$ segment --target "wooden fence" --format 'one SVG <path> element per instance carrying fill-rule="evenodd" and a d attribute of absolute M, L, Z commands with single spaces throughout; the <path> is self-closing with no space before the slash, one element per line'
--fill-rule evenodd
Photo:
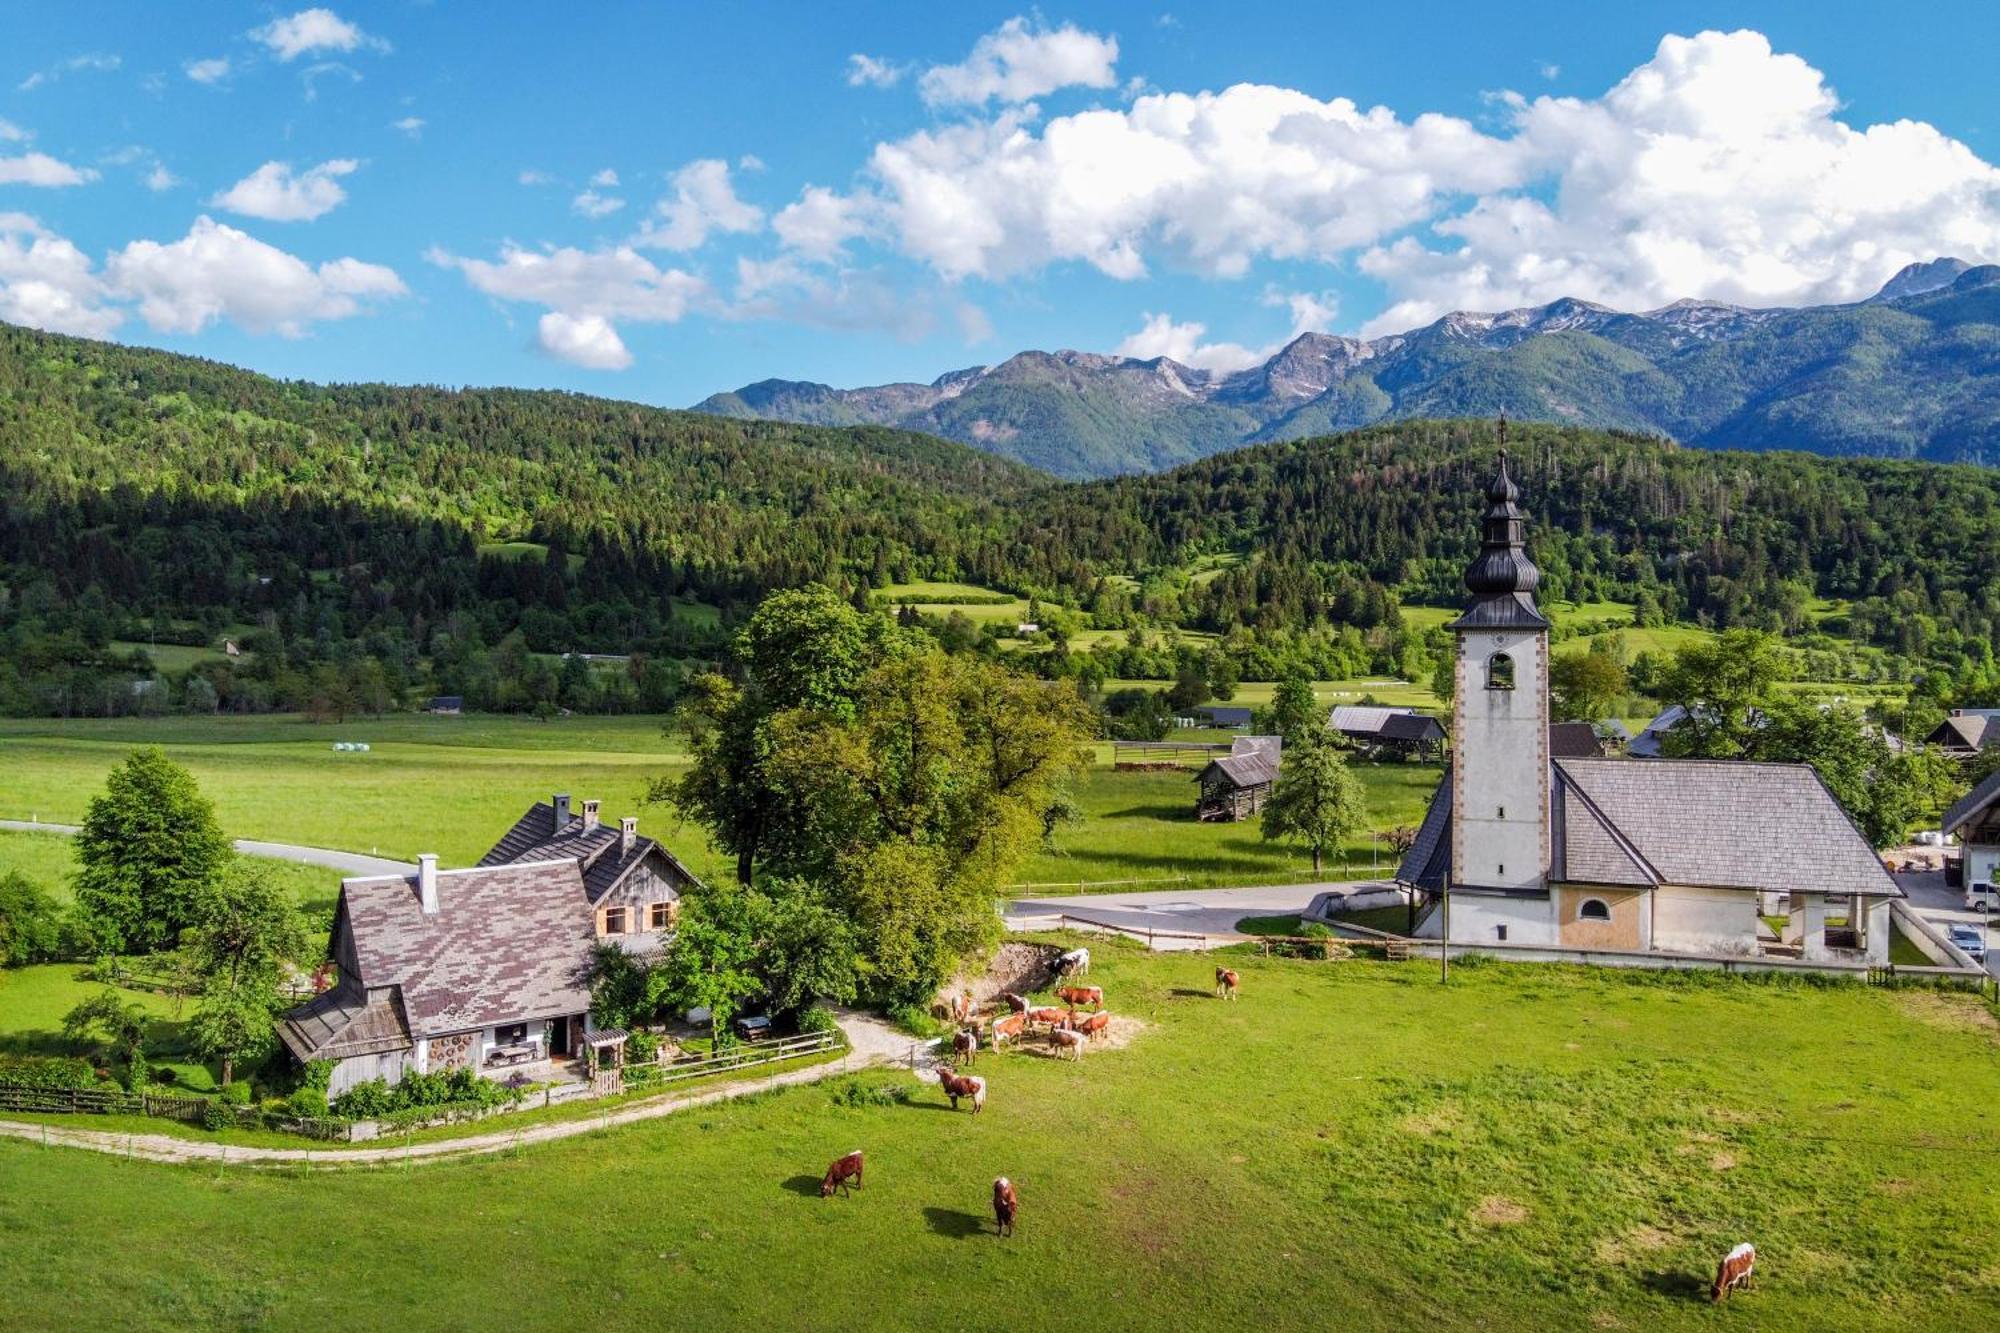
<path fill-rule="evenodd" d="M 794 1037 L 743 1045 L 721 1055 L 680 1060 L 665 1065 L 645 1064 L 626 1065 L 623 1070 L 627 1088 L 662 1086 L 716 1073 L 788 1060 L 838 1049 L 844 1040 L 838 1031 L 826 1031 Z"/>
<path fill-rule="evenodd" d="M 136 1115 L 202 1125 L 218 1106 L 232 1127 L 272 1129 L 318 1139 L 342 1139 L 348 1137 L 350 1122 L 332 1117 L 298 1118 L 253 1107 L 233 1105 L 206 1098 L 126 1092 L 116 1088 L 50 1088 L 0 1081 L 0 1111 L 63 1114 Z"/>

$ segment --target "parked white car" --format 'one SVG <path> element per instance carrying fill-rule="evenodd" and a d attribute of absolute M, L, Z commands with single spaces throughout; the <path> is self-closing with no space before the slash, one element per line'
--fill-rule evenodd
<path fill-rule="evenodd" d="M 1969 885 L 1964 894 L 1964 905 L 1966 909 L 1989 912 L 2000 909 L 2000 890 L 1994 883 L 1986 881 L 1976 881 Z"/>

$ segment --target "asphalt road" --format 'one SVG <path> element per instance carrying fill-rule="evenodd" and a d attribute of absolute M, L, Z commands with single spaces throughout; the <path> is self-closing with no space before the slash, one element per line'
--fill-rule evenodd
<path fill-rule="evenodd" d="M 348 876 L 407 874 L 413 867 L 407 863 L 379 857 L 330 849 L 239 838 L 234 843 L 235 849 L 242 854 L 329 868 Z M 0 829 L 68 835 L 75 835 L 78 826 L 30 821 L 0 820 Z"/>
<path fill-rule="evenodd" d="M 1131 893 L 1108 893 L 1013 899 L 1006 904 L 1003 915 L 1010 930 L 1048 928 L 1063 914 L 1130 931 L 1172 932 L 1225 940 L 1246 938 L 1236 930 L 1236 921 L 1246 916 L 1303 912 L 1317 894 L 1333 886 L 1354 890 L 1383 886 L 1381 882 L 1367 881 L 1337 885 L 1321 883 L 1201 890 L 1180 889 Z M 1203 947 L 1203 942 L 1179 940 L 1170 935 L 1156 940 L 1158 948 Z"/>

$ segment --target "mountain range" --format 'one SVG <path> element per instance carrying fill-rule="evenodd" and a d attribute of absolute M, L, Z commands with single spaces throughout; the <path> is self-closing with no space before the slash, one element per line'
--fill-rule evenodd
<path fill-rule="evenodd" d="M 2000 267 L 1942 258 L 1906 267 L 1870 299 L 1849 305 L 1758 309 L 1694 299 L 1635 314 L 1572 298 L 1496 314 L 1456 312 L 1414 331 L 1367 340 L 1303 332 L 1264 363 L 1231 374 L 1200 370 L 1163 357 L 1147 359 L 1074 351 L 1025 351 L 999 364 L 954 371 L 932 381 L 847 389 L 775 378 L 709 397 L 695 411 L 833 426 L 875 424 L 939 434 L 1071 479 L 1160 470 L 1248 444 L 1308 437 L 1387 420 L 1494 415 L 1658 434 L 1702 446 L 2000 464 Z"/>

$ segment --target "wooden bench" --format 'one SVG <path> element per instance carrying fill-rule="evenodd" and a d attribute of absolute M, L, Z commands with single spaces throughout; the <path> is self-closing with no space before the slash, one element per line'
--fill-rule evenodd
<path fill-rule="evenodd" d="M 540 1051 L 537 1043 L 529 1042 L 495 1046 L 488 1054 L 486 1062 L 489 1066 L 514 1065 L 531 1062 L 540 1058 Z"/>
<path fill-rule="evenodd" d="M 1383 945 L 1385 960 L 1399 962 L 1408 961 L 1411 956 L 1411 942 L 1403 939 L 1394 939 L 1384 941 Z"/>

